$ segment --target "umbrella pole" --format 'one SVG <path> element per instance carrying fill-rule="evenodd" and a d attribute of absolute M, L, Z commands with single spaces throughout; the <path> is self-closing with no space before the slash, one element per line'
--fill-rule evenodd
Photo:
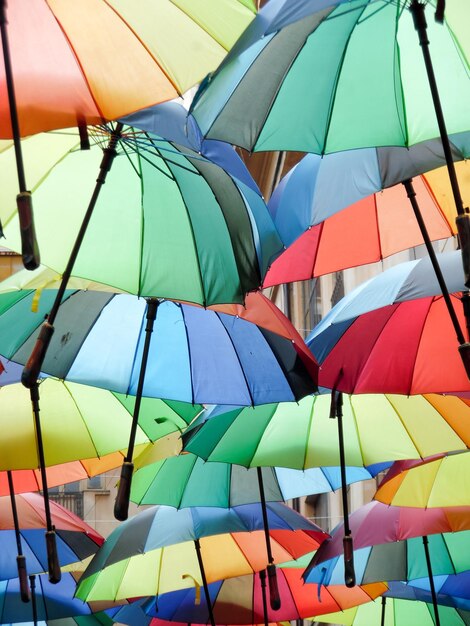
<path fill-rule="evenodd" d="M 437 599 L 434 582 L 433 576 L 430 556 L 428 543 L 428 539 L 427 535 L 423 535 L 423 542 L 428 573 L 431 594 L 434 612 L 435 620 L 435 625 L 440 626 L 440 621 L 438 607 Z"/>
<path fill-rule="evenodd" d="M 199 539 L 196 539 L 194 542 L 195 547 L 202 580 L 206 602 L 209 614 L 211 626 L 216 626 L 210 595 L 203 562 L 201 552 Z"/>
<path fill-rule="evenodd" d="M 430 238 L 416 198 L 416 194 L 413 185 L 412 180 L 408 179 L 402 183 L 406 190 L 407 195 L 412 207 L 432 265 L 454 328 L 459 345 L 459 352 L 463 362 L 467 375 L 470 380 L 470 343 L 466 342 L 456 314 L 452 304 L 451 299 Z M 470 321 L 467 317 L 467 325 Z"/>
<path fill-rule="evenodd" d="M 39 386 L 37 383 L 30 390 L 36 436 L 38 456 L 39 460 L 45 511 L 46 523 L 46 531 L 45 535 L 46 541 L 49 581 L 53 584 L 57 584 L 61 579 L 61 573 L 57 550 L 55 528 L 52 522 L 47 482 L 46 466 L 42 435 L 40 420 L 39 395 Z"/>
<path fill-rule="evenodd" d="M 146 325 L 145 332 L 146 333 L 140 369 L 132 422 L 127 453 L 122 466 L 119 485 L 114 507 L 114 515 L 116 519 L 122 521 L 127 519 L 133 470 L 134 469 L 133 456 L 142 396 L 147 365 L 151 338 L 156 317 L 159 300 L 150 297 L 147 301 Z"/>
<path fill-rule="evenodd" d="M 55 299 L 52 308 L 42 326 L 35 344 L 23 370 L 21 381 L 25 387 L 32 388 L 38 379 L 50 341 L 54 332 L 54 323 L 77 257 L 102 187 L 105 183 L 107 174 L 111 168 L 114 158 L 117 154 L 116 147 L 123 128 L 123 123 L 117 123 L 115 128 L 112 132 L 107 146 L 103 151 L 103 155 L 94 191 L 91 198 L 65 269 L 62 275 L 62 279 Z"/>
<path fill-rule="evenodd" d="M 20 596 L 22 601 L 26 603 L 30 601 L 30 597 L 27 577 L 26 558 L 22 552 L 22 547 L 20 529 L 14 489 L 12 472 L 7 469 L 7 476 L 10 496 L 15 535 L 17 546 L 17 563 L 18 575 L 20 586 Z"/>
<path fill-rule="evenodd" d="M 257 467 L 257 473 L 263 521 L 268 561 L 267 569 L 270 598 L 270 604 L 273 611 L 279 610 L 281 606 L 281 600 L 278 588 L 277 577 L 277 572 L 272 553 L 270 536 L 269 531 L 269 524 L 267 514 L 264 486 L 261 467 Z"/>
<path fill-rule="evenodd" d="M 429 48 L 429 40 L 427 36 L 427 24 L 425 14 L 425 4 L 416 0 L 412 0 L 409 8 L 412 14 L 414 25 L 418 35 L 425 65 L 441 139 L 455 204 L 457 212 L 456 223 L 459 236 L 466 286 L 470 288 L 470 217 L 469 208 L 464 206 L 459 186 L 442 108 L 440 98 Z M 437 21 L 443 23 L 445 3 L 439 0 L 435 16 Z M 467 318 L 470 313 L 464 309 Z M 466 320 L 469 325 L 470 321 Z"/>
<path fill-rule="evenodd" d="M 259 573 L 260 581 L 261 585 L 261 589 L 263 608 L 264 626 L 268 626 L 269 623 L 268 618 L 267 596 L 266 593 L 266 570 L 261 570 Z"/>
<path fill-rule="evenodd" d="M 34 626 L 37 626 L 38 620 L 37 612 L 36 591 L 35 593 L 36 585 L 36 576 L 34 575 L 30 575 L 29 577 L 31 592 L 32 609 L 33 617 L 33 622 Z"/>
<path fill-rule="evenodd" d="M 20 192 L 16 197 L 17 209 L 19 218 L 22 247 L 22 258 L 25 269 L 35 270 L 40 265 L 40 255 L 34 225 L 32 199 L 31 192 L 27 190 L 21 144 L 19 124 L 9 45 L 6 12 L 6 0 L 0 0 L 0 29 L 4 62 L 5 74 L 9 105 L 10 117 L 14 146 L 18 179 Z"/>
<path fill-rule="evenodd" d="M 382 596 L 381 609 L 381 626 L 385 626 L 385 622 L 386 604 L 386 597 Z"/>
<path fill-rule="evenodd" d="M 340 462 L 341 488 L 344 526 L 343 547 L 344 563 L 345 585 L 350 588 L 354 587 L 356 583 L 354 564 L 354 554 L 353 539 L 349 524 L 349 511 L 347 495 L 347 488 L 345 458 L 344 443 L 343 424 L 342 420 L 343 416 L 342 405 L 343 407 L 343 394 L 332 389 L 330 412 L 330 418 L 337 418 Z"/>

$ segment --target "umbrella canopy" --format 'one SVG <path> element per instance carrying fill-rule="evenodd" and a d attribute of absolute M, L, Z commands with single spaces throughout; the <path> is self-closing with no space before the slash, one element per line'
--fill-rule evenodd
<path fill-rule="evenodd" d="M 191 402 L 254 404 L 280 399 L 294 400 L 314 391 L 317 365 L 299 335 L 281 313 L 269 316 L 277 327 L 279 315 L 297 339 L 285 338 L 265 328 L 266 322 L 262 319 L 259 326 L 239 317 L 184 304 L 162 301 L 158 307 L 142 395 Z M 57 377 L 108 388 L 121 393 L 135 394 L 139 375 L 145 332 L 146 301 L 126 294 L 71 290 L 66 292 L 59 313 L 56 328 L 42 370 Z M 0 294 L 0 307 L 3 311 L 0 322 L 0 353 L 14 361 L 24 363 L 28 358 L 43 318 L 56 294 L 55 290 L 45 290 L 41 296 L 37 313 L 30 312 L 35 293 L 31 291 Z M 266 299 L 260 294 L 252 294 L 253 302 Z M 16 334 L 12 333 L 12 318 L 15 322 Z"/>
<path fill-rule="evenodd" d="M 343 585 L 324 587 L 303 584 L 301 576 L 302 568 L 278 568 L 278 582 L 281 599 L 281 609 L 274 611 L 268 607 L 268 618 L 270 622 L 303 618 L 309 616 L 312 609 L 319 612 L 330 611 L 330 607 L 338 607 L 334 610 L 343 610 L 349 607 L 368 602 L 384 592 L 387 587 L 383 582 L 348 589 Z M 215 582 L 209 585 L 209 589 L 214 617 L 218 624 L 249 624 L 264 623 L 263 603 L 260 578 L 258 573 Z M 200 603 L 196 602 L 196 589 L 187 589 L 161 595 L 154 599 L 149 599 L 146 606 L 146 613 L 164 619 L 188 623 L 208 623 L 208 612 L 205 596 Z"/>
<path fill-rule="evenodd" d="M 401 184 L 384 190 L 383 173 L 377 163 L 377 177 L 370 177 L 370 164 L 366 157 L 371 151 L 387 163 L 384 153 L 391 149 L 384 148 L 380 151 L 364 150 L 334 154 L 321 158 L 317 155 L 308 155 L 289 172 L 276 189 L 268 205 L 283 240 L 289 247 L 272 265 L 264 281 L 264 286 L 297 280 L 302 280 L 352 267 L 378 261 L 400 251 L 423 244 L 423 239 L 416 217 L 408 200 L 405 188 Z M 455 212 L 446 168 L 441 168 L 413 180 L 417 201 L 431 241 L 456 235 Z M 456 164 L 464 195 L 470 191 L 470 167 L 465 162 Z M 406 161 L 399 175 L 406 177 Z M 339 210 L 340 214 L 331 214 Z"/>
<path fill-rule="evenodd" d="M 444 596 L 448 598 L 450 603 L 452 600 L 456 606 L 467 606 L 470 610 L 470 569 L 456 574 L 434 576 L 433 580 L 436 591 L 440 596 Z M 429 593 L 430 583 L 428 578 L 412 580 L 407 586 L 416 593 Z"/>
<path fill-rule="evenodd" d="M 378 392 L 412 394 L 435 392 L 466 392 L 470 389 L 468 379 L 457 349 L 458 343 L 442 296 L 438 295 L 439 289 L 428 258 L 419 261 L 400 264 L 364 283 L 340 301 L 315 328 L 306 341 L 321 365 L 320 384 L 350 393 L 373 393 Z M 441 268 L 450 292 L 453 306 L 462 328 L 466 327 L 458 292 L 465 290 L 460 253 L 438 255 Z"/>
<path fill-rule="evenodd" d="M 162 126 L 166 130 L 171 120 L 176 129 L 168 129 L 170 140 L 125 126 L 117 146 L 117 154 L 97 202 L 73 270 L 75 276 L 107 284 L 117 289 L 145 296 L 157 296 L 204 304 L 244 302 L 245 293 L 258 288 L 270 263 L 281 251 L 283 246 L 256 185 L 247 182 L 249 175 L 231 147 L 217 142 L 211 142 L 210 154 L 222 162 L 223 167 L 201 153 L 203 145 L 179 144 L 171 138 L 183 139 L 186 113 L 182 107 L 164 107 Z M 103 154 L 102 148 L 109 138 L 110 128 L 103 127 L 89 130 L 92 141 L 91 150 L 80 150 L 80 137 L 73 130 L 36 135 L 22 141 L 24 160 L 34 198 L 36 231 L 43 263 L 62 275 L 92 195 Z M 0 214 L 8 247 L 14 250 L 22 250 L 15 201 L 14 148 L 8 141 L 0 153 Z M 244 170 L 243 181 L 236 176 Z"/>
<path fill-rule="evenodd" d="M 470 497 L 469 489 L 470 485 L 470 455 L 463 452 L 424 460 L 420 463 L 407 461 L 398 462 L 393 465 L 380 485 L 374 497 L 378 501 L 397 506 L 418 507 L 440 507 L 465 505 L 469 503 Z"/>
<path fill-rule="evenodd" d="M 246 467 L 272 465 L 301 469 L 312 467 L 339 465 L 338 435 L 335 420 L 330 419 L 330 395 L 319 395 L 306 397 L 298 403 L 284 403 L 265 405 L 253 408 L 240 408 L 229 411 L 223 407 L 198 428 L 205 418 L 204 412 L 185 434 L 185 449 L 207 460 L 235 463 Z M 400 458 L 405 459 L 418 458 L 449 450 L 460 450 L 469 446 L 470 436 L 467 416 L 470 409 L 466 402 L 456 397 L 432 395 L 407 397 L 398 395 L 367 394 L 344 396 L 343 413 L 344 442 L 346 464 L 350 466 L 364 466 Z"/>
<path fill-rule="evenodd" d="M 350 515 L 349 522 L 354 541 L 354 555 L 356 578 L 359 584 L 383 580 L 411 580 L 426 577 L 428 572 L 422 536 L 429 535 L 429 551 L 434 574 L 449 574 L 469 569 L 468 546 L 470 539 L 468 507 L 452 507 L 436 509 L 426 509 L 390 507 L 378 502 L 372 502 L 365 505 Z M 341 523 L 333 530 L 331 540 L 324 541 L 324 547 L 316 553 L 304 574 L 304 581 L 327 584 L 336 584 L 344 580 L 344 566 L 342 557 L 344 528 Z"/>
<path fill-rule="evenodd" d="M 103 542 L 102 536 L 74 514 L 55 502 L 51 502 L 51 509 L 52 521 L 56 528 L 58 556 L 62 566 L 78 562 L 95 553 Z M 44 530 L 46 523 L 43 496 L 33 493 L 25 493 L 16 497 L 16 505 L 18 514 L 23 550 L 29 573 L 40 573 L 47 570 L 48 564 L 46 546 L 44 542 Z M 10 498 L 3 495 L 0 499 L 0 539 L 2 547 L 0 554 L 0 580 L 15 578 L 18 574 L 16 561 L 17 547 Z"/>
<path fill-rule="evenodd" d="M 373 146 L 410 146 L 438 136 L 439 132 L 417 34 L 406 2 L 386 1 L 378 6 L 374 0 L 298 0 L 287 3 L 283 0 L 274 0 L 264 7 L 219 68 L 203 85 L 196 99 L 193 111 L 204 135 L 233 143 L 250 150 L 295 150 L 320 154 Z M 469 65 L 470 51 L 466 35 L 469 19 L 466 0 L 447 0 L 444 26 L 434 23 L 429 8 L 428 32 L 436 77 L 449 134 L 469 130 L 470 119 L 467 104 L 470 97 Z"/>
<path fill-rule="evenodd" d="M 139 504 L 163 504 L 179 508 L 201 506 L 231 507 L 260 501 L 259 483 L 256 470 L 226 463 L 205 463 L 201 458 L 189 453 L 145 465 L 135 473 L 132 484 L 131 500 Z M 297 497 L 337 490 L 341 485 L 339 468 L 314 468 L 303 471 L 293 470 L 279 467 L 275 468 L 262 468 L 262 476 L 265 498 L 267 502 L 287 500 Z M 361 468 L 347 467 L 346 474 L 348 483 L 372 478 L 384 468 L 380 465 L 369 468 Z"/>
<path fill-rule="evenodd" d="M 41 426 L 46 462 L 51 466 L 83 459 L 90 459 L 89 463 L 81 466 L 95 473 L 94 469 L 104 471 L 109 467 L 116 467 L 122 460 L 122 455 L 117 454 L 101 463 L 92 459 L 114 453 L 126 448 L 130 429 L 135 398 L 84 385 L 47 378 L 40 383 L 42 417 Z M 33 469 L 39 467 L 35 427 L 32 415 L 29 395 L 21 384 L 14 384 L 0 388 L 0 427 L 2 434 L 0 445 L 0 470 Z M 202 410 L 202 406 L 168 402 L 153 398 L 144 398 L 138 428 L 137 442 L 141 449 L 147 444 L 183 428 Z"/>
<path fill-rule="evenodd" d="M 178 510 L 168 507 L 152 507 L 128 520 L 111 533 L 107 540 L 85 571 L 77 591 L 77 597 L 89 600 L 107 600 L 150 595 L 192 587 L 195 580 L 201 587 L 201 574 L 196 555 L 195 540 L 200 539 L 200 549 L 206 577 L 208 582 L 261 570 L 267 565 L 261 509 L 259 505 L 245 505 L 229 509 L 198 507 Z M 317 548 L 327 535 L 319 528 L 286 506 L 278 503 L 269 503 L 267 512 L 274 560 L 279 563 L 298 557 Z"/>
<path fill-rule="evenodd" d="M 36 0 L 32 2 L 13 2 L 6 7 L 6 14 L 20 126 L 23 136 L 44 130 L 74 126 L 79 122 L 91 124 L 115 118 L 158 102 L 174 98 L 198 82 L 221 61 L 240 33 L 255 16 L 252 0 L 228 0 L 196 6 L 191 2 L 168 0 L 159 3 L 147 2 L 130 7 L 118 1 L 109 2 L 95 1 L 86 5 Z M 0 123 L 2 137 L 10 137 L 9 112 L 2 59 Z"/>

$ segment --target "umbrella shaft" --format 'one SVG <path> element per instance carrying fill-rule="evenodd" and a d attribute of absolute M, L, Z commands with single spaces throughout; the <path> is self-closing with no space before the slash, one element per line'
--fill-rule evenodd
<path fill-rule="evenodd" d="M 198 562 L 199 566 L 204 590 L 206 602 L 209 615 L 211 626 L 216 626 L 209 591 L 203 562 L 201 553 L 200 544 L 198 538 L 194 541 Z"/>
<path fill-rule="evenodd" d="M 22 555 L 21 537 L 20 532 L 18 515 L 15 496 L 13 481 L 12 473 L 9 469 L 7 472 L 7 476 L 10 495 L 12 512 L 13 520 L 14 524 L 18 555 Z"/>
<path fill-rule="evenodd" d="M 264 486 L 261 467 L 257 467 L 257 473 L 260 496 L 261 507 L 262 511 L 263 522 L 266 544 L 267 553 L 268 559 L 268 563 L 272 564 L 274 561 L 272 554 L 270 538 L 269 529 L 269 524 L 267 514 Z"/>
<path fill-rule="evenodd" d="M 381 626 L 385 626 L 385 622 L 386 606 L 386 598 L 384 597 L 382 597 L 381 616 Z"/>
<path fill-rule="evenodd" d="M 31 594 L 32 608 L 33 618 L 33 622 L 34 626 L 37 626 L 38 617 L 37 614 L 37 610 L 36 595 L 35 591 L 36 587 L 36 576 L 34 575 L 30 575 L 29 577 Z"/>
<path fill-rule="evenodd" d="M 266 570 L 261 570 L 259 573 L 260 581 L 261 585 L 261 589 L 263 608 L 264 626 L 268 626 L 269 622 L 268 615 L 267 599 L 266 586 Z M 254 624 L 254 619 L 253 622 Z"/>
<path fill-rule="evenodd" d="M 436 593 L 435 589 L 433 576 L 430 556 L 428 544 L 428 538 L 425 534 L 423 537 L 423 542 L 425 554 L 431 593 L 432 599 L 435 618 L 435 625 L 440 626 L 440 621 Z"/>
<path fill-rule="evenodd" d="M 44 452 L 42 434 L 40 421 L 39 406 L 39 387 L 37 383 L 30 390 L 30 394 L 33 412 L 36 435 L 38 457 L 39 459 L 42 487 L 44 499 L 46 522 L 47 530 L 49 531 L 53 530 L 51 514 L 50 510 L 48 489 L 47 482 L 46 465 Z"/>

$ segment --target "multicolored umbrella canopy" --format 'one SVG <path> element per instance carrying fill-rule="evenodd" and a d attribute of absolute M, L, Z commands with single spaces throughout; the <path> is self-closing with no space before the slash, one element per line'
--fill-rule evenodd
<path fill-rule="evenodd" d="M 233 143 L 251 151 L 293 150 L 323 154 L 344 150 L 378 146 L 409 146 L 440 136 L 417 34 L 406 2 L 387 1 L 377 6 L 374 0 L 297 0 L 287 3 L 283 0 L 274 0 L 264 7 L 219 68 L 203 83 L 192 109 L 204 135 Z M 434 23 L 432 12 L 436 2 L 430 0 L 428 10 L 428 35 L 435 73 L 449 134 L 469 130 L 470 119 L 467 104 L 470 97 L 469 65 L 470 51 L 466 34 L 469 21 L 466 0 L 447 0 L 444 25 Z"/>
<path fill-rule="evenodd" d="M 318 366 L 300 338 L 297 344 L 266 329 L 264 321 L 258 326 L 241 318 L 189 305 L 162 300 L 158 306 L 143 390 L 143 396 L 167 398 L 193 403 L 205 402 L 210 403 L 225 402 L 250 405 L 277 400 L 294 400 L 314 391 Z M 145 332 L 146 301 L 130 295 L 68 290 L 65 294 L 59 313 L 54 334 L 42 369 L 46 373 L 73 381 L 104 387 L 120 393 L 135 394 L 139 375 Z M 35 342 L 41 322 L 56 295 L 55 290 L 43 290 L 37 313 L 30 312 L 35 291 L 22 291 L 0 295 L 0 353 L 16 362 L 25 363 Z M 262 299 L 263 295 L 257 294 L 254 299 Z M 12 319 L 16 330 L 12 332 Z"/>
<path fill-rule="evenodd" d="M 151 507 L 125 522 L 113 531 L 86 569 L 77 590 L 77 597 L 86 600 L 114 600 L 122 598 L 152 595 L 195 586 L 195 581 L 201 586 L 201 574 L 196 553 L 195 542 L 198 538 L 207 582 L 254 572 L 266 568 L 266 554 L 264 528 L 260 505 L 244 505 L 230 509 L 200 507 L 177 510 L 170 507 Z M 278 503 L 271 503 L 266 506 L 274 560 L 278 563 L 296 558 L 317 548 L 327 536 L 322 530 L 285 505 Z"/>
<path fill-rule="evenodd" d="M 260 491 L 256 469 L 247 469 L 241 466 L 224 463 L 205 463 L 200 457 L 187 453 L 146 465 L 136 472 L 133 479 L 131 493 L 131 500 L 139 504 L 163 504 L 179 508 L 201 506 L 231 507 L 260 501 Z M 262 480 L 266 502 L 287 500 L 307 495 L 333 491 L 341 487 L 340 471 L 339 467 L 327 468 L 313 468 L 303 471 L 281 468 L 264 467 L 262 471 Z M 348 483 L 370 479 L 385 468 L 381 465 L 368 468 L 346 467 L 346 476 Z"/>
<path fill-rule="evenodd" d="M 378 501 L 396 506 L 426 507 L 466 506 L 470 501 L 470 455 L 464 452 L 441 456 L 437 459 L 432 457 L 420 463 L 408 461 L 400 461 L 393 465 L 380 485 L 374 497 Z"/>
<path fill-rule="evenodd" d="M 301 576 L 302 568 L 278 568 L 278 584 L 282 602 L 280 610 L 274 611 L 268 607 L 268 622 L 305 618 L 310 615 L 309 611 L 328 612 L 331 607 L 341 610 L 367 602 L 383 593 L 387 588 L 383 582 L 349 589 L 343 585 L 318 587 L 313 585 L 304 585 Z M 260 577 L 258 573 L 253 575 L 247 575 L 211 583 L 209 589 L 214 617 L 217 624 L 249 624 L 264 623 L 264 616 Z M 146 606 L 146 612 L 161 619 L 189 623 L 208 623 L 208 612 L 205 597 L 199 603 L 195 601 L 197 591 L 193 588 L 161 595 L 154 599 L 149 599 Z"/>
<path fill-rule="evenodd" d="M 371 279 L 343 298 L 314 329 L 307 339 L 307 344 L 321 365 L 320 385 L 328 387 L 335 387 L 348 393 L 374 393 L 378 392 L 412 394 L 436 392 L 448 393 L 469 392 L 470 386 L 458 350 L 458 342 L 446 308 L 438 286 L 428 258 L 419 261 L 400 264 Z M 452 303 L 461 327 L 466 328 L 459 292 L 465 290 L 460 252 L 437 255 L 450 292 Z"/>
<path fill-rule="evenodd" d="M 343 611 L 320 616 L 318 620 L 312 616 L 313 621 L 320 621 L 324 623 L 339 624 L 346 626 L 409 626 L 416 624 L 423 626 L 435 626 L 435 618 L 432 603 L 386 597 Z M 444 606 L 439 606 L 439 618 L 442 626 L 468 626 L 470 622 L 470 611 Z M 384 621 L 381 621 L 384 601 L 385 605 Z"/>
<path fill-rule="evenodd" d="M 82 520 L 62 506 L 55 502 L 51 502 L 51 511 L 52 521 L 56 528 L 58 556 L 62 566 L 78 562 L 95 553 L 104 540 L 102 536 Z M 20 529 L 21 541 L 29 574 L 37 574 L 47 570 L 48 564 L 46 546 L 44 542 L 44 530 L 46 523 L 44 508 L 44 501 L 41 495 L 33 493 L 25 493 L 16 497 L 16 504 Z M 2 547 L 0 554 L 0 581 L 15 578 L 18 574 L 16 559 L 17 549 L 10 498 L 4 495 L 0 500 L 0 539 Z"/>
<path fill-rule="evenodd" d="M 185 435 L 185 449 L 209 461 L 229 462 L 245 466 L 276 466 L 300 469 L 314 467 L 339 465 L 338 435 L 336 422 L 330 418 L 330 395 L 308 396 L 297 403 L 270 404 L 252 408 L 239 408 L 228 411 L 228 407 L 221 407 L 218 412 L 204 423 L 204 413 L 193 423 Z M 468 447 L 470 440 L 469 422 L 467 418 L 470 409 L 466 402 L 457 397 L 433 395 L 407 397 L 398 395 L 365 394 L 344 396 L 343 420 L 345 455 L 346 464 L 350 466 L 364 466 L 400 458 L 405 459 L 425 457 L 440 451 L 460 450 Z"/>
<path fill-rule="evenodd" d="M 428 577 L 428 572 L 422 536 L 428 535 L 430 558 L 434 575 L 447 574 L 468 570 L 470 566 L 468 548 L 470 540 L 468 507 L 453 507 L 429 509 L 390 507 L 378 502 L 370 502 L 351 514 L 349 520 L 351 531 L 354 538 L 354 563 L 358 585 L 381 580 L 393 580 L 404 581 Z M 344 524 L 339 524 L 332 533 L 331 540 L 327 540 L 314 556 L 304 574 L 305 582 L 328 584 L 339 584 L 344 580 L 343 547 Z"/>
<path fill-rule="evenodd" d="M 456 606 L 463 607 L 467 606 L 470 611 L 470 569 L 457 574 L 453 574 L 437 576 L 433 576 L 433 580 L 436 591 L 439 595 L 449 598 L 449 602 L 452 601 Z M 411 581 L 408 586 L 417 593 L 423 592 L 429 594 L 430 584 L 429 578 L 424 578 Z"/>
<path fill-rule="evenodd" d="M 253 18 L 255 10 L 252 0 L 226 0 L 199 5 L 183 0 L 166 0 L 157 4 L 149 2 L 128 6 L 118 0 L 111 2 L 96 1 L 86 5 L 80 3 L 48 2 L 37 0 L 33 2 L 13 2 L 7 6 L 6 14 L 21 135 L 29 135 L 45 130 L 74 126 L 79 122 L 90 124 L 112 119 L 153 104 L 176 97 L 201 80 L 207 72 L 215 68 L 243 30 Z M 10 137 L 9 111 L 2 58 L 0 80 L 2 97 L 0 109 L 1 137 Z"/>
<path fill-rule="evenodd" d="M 289 172 L 276 189 L 268 204 L 279 232 L 288 249 L 274 261 L 264 281 L 265 286 L 297 280 L 303 280 L 344 269 L 378 261 L 400 251 L 423 244 L 423 238 L 404 186 L 398 185 L 384 189 L 382 179 L 384 174 L 377 165 L 376 177 L 370 174 L 371 165 L 364 157 L 373 150 L 363 150 L 332 154 L 322 158 L 317 155 L 308 155 Z M 447 238 L 456 234 L 455 221 L 456 214 L 446 168 L 441 168 L 413 180 L 417 201 L 431 241 Z M 463 196 L 470 194 L 470 167 L 465 161 L 456 165 Z M 384 148 L 376 151 L 387 163 L 384 153 L 391 149 Z M 318 222 L 318 215 L 325 216 Z"/>
<path fill-rule="evenodd" d="M 51 466 L 83 459 L 90 459 L 89 465 L 83 467 L 93 468 L 93 459 L 126 449 L 130 429 L 135 398 L 84 385 L 47 378 L 40 383 L 41 410 L 41 427 L 46 463 Z M 35 429 L 29 396 L 22 385 L 18 383 L 0 388 L 0 427 L 2 434 L 0 445 L 0 470 L 13 470 L 34 469 L 39 466 Z M 202 410 L 202 406 L 179 403 L 167 402 L 154 398 L 143 398 L 137 437 L 138 449 L 155 440 L 182 429 Z M 105 467 L 102 471 L 106 471 L 105 464 L 97 462 L 98 469 Z M 118 453 L 115 458 L 122 462 L 122 456 Z"/>
<path fill-rule="evenodd" d="M 248 172 L 241 181 L 236 175 L 245 168 L 229 145 L 211 142 L 211 155 L 218 155 L 224 167 L 204 156 L 198 148 L 125 126 L 117 148 L 117 155 L 100 194 L 73 270 L 75 276 L 107 284 L 117 289 L 144 296 L 156 296 L 204 304 L 244 302 L 245 293 L 258 288 L 269 265 L 284 247 L 255 184 L 247 184 Z M 25 165 L 35 204 L 35 226 L 43 263 L 60 273 L 64 271 L 95 186 L 104 147 L 109 138 L 110 129 L 106 126 L 90 130 L 91 150 L 80 150 L 80 136 L 72 130 L 36 135 L 22 141 Z M 14 151 L 11 142 L 5 142 L 0 153 L 0 214 L 7 246 L 14 250 L 22 250 L 15 200 L 17 191 L 14 170 Z M 174 127 L 167 131 L 179 139 L 184 132 L 186 110 L 176 106 L 164 108 L 162 126 L 166 129 L 172 119 Z"/>

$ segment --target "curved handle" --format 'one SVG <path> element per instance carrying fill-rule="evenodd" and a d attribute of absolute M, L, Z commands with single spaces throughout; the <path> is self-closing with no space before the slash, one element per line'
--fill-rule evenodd
<path fill-rule="evenodd" d="M 61 573 L 57 550 L 56 539 L 56 534 L 54 530 L 50 530 L 45 532 L 46 542 L 47 556 L 48 566 L 49 580 L 52 584 L 56 584 L 60 582 L 61 578 Z"/>
<path fill-rule="evenodd" d="M 352 588 L 356 585 L 356 581 L 354 565 L 354 556 L 353 539 L 351 535 L 347 535 L 343 537 L 344 568 L 345 576 L 345 584 L 348 588 Z"/>
<path fill-rule="evenodd" d="M 128 511 L 134 463 L 128 461 L 124 461 L 121 470 L 121 475 L 114 507 L 114 516 L 117 520 L 122 521 L 126 520 L 128 517 Z"/>
<path fill-rule="evenodd" d="M 16 198 L 19 219 L 22 248 L 22 256 L 24 267 L 29 270 L 35 270 L 40 264 L 40 254 L 35 231 L 33 214 L 32 199 L 30 191 L 19 192 Z"/>
<path fill-rule="evenodd" d="M 50 341 L 54 332 L 54 327 L 46 320 L 42 326 L 35 344 L 22 372 L 21 381 L 24 386 L 31 389 L 37 382 Z"/>
<path fill-rule="evenodd" d="M 17 555 L 17 565 L 18 575 L 20 586 L 20 595 L 22 602 L 27 603 L 30 601 L 30 593 L 28 581 L 28 577 L 26 565 L 26 557 L 23 555 Z"/>
<path fill-rule="evenodd" d="M 270 604 L 273 611 L 279 610 L 281 606 L 281 600 L 279 591 L 278 586 L 276 565 L 272 563 L 267 566 L 267 567 L 270 601 Z"/>

